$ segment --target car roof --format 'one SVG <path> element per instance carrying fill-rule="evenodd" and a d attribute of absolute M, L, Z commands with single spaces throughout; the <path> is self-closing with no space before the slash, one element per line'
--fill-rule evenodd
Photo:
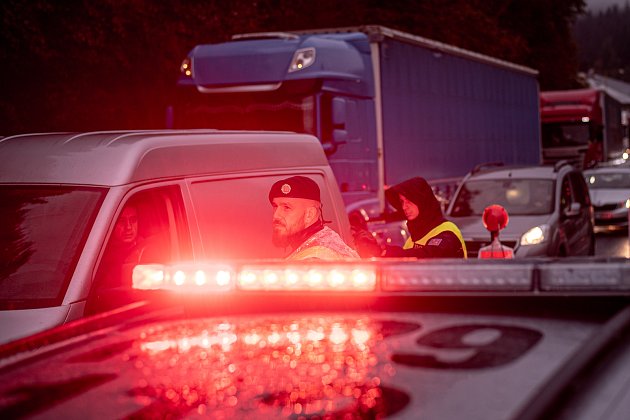
<path fill-rule="evenodd" d="M 318 140 L 313 136 L 283 132 L 262 132 L 199 130 L 147 130 L 143 131 L 110 131 L 75 133 L 44 133 L 17 135 L 0 139 L 0 155 L 4 159 L 0 169 L 0 183 L 41 183 L 113 186 L 155 179 L 257 170 L 328 165 L 327 160 Z"/>
<path fill-rule="evenodd" d="M 529 179 L 548 179 L 553 180 L 557 178 L 559 173 L 564 173 L 571 170 L 576 170 L 576 168 L 567 164 L 558 164 L 554 165 L 519 166 L 493 166 L 486 169 L 473 170 L 469 175 L 468 179 L 481 180 L 504 179 L 508 178 Z"/>

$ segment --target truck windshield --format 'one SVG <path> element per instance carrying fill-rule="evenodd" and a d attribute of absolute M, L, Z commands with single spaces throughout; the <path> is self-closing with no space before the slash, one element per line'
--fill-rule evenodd
<path fill-rule="evenodd" d="M 584 123 L 544 123 L 542 126 L 542 135 L 543 147 L 548 148 L 560 147 L 583 146 L 587 145 L 591 135 L 589 129 L 589 125 Z"/>
<path fill-rule="evenodd" d="M 254 130 L 287 131 L 317 135 L 315 119 L 315 97 L 310 94 L 302 94 L 250 93 L 211 94 L 204 94 L 197 92 L 184 91 L 180 93 L 175 110 L 174 119 L 175 128 L 210 128 L 232 130 Z"/>
<path fill-rule="evenodd" d="M 451 214 L 454 217 L 481 216 L 488 205 L 495 204 L 503 206 L 510 216 L 515 215 L 538 215 L 549 214 L 553 211 L 554 189 L 554 180 L 524 179 L 518 180 L 498 179 L 496 180 L 482 180 L 466 182 L 457 195 Z"/>
<path fill-rule="evenodd" d="M 0 217 L 2 221 L 0 225 L 0 309 L 23 309 L 58 305 L 62 298 L 100 204 L 105 193 L 104 189 L 63 187 L 17 187 L 1 186 L 0 191 Z"/>

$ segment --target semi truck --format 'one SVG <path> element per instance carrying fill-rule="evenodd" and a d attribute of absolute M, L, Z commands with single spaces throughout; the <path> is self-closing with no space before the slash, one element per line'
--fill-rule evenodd
<path fill-rule="evenodd" d="M 346 204 L 375 197 L 384 206 L 384 188 L 414 176 L 422 176 L 447 190 L 454 190 L 455 183 L 477 164 L 490 161 L 501 161 L 507 164 L 539 164 L 541 157 L 537 71 L 529 68 L 382 26 L 362 26 L 307 31 L 240 34 L 228 42 L 196 45 L 182 63 L 173 105 L 168 115 L 169 125 L 176 128 L 256 129 L 293 131 L 315 135 L 323 144 Z"/>
<path fill-rule="evenodd" d="M 622 105 L 603 89 L 589 88 L 583 89 L 552 91 L 544 91 L 540 93 L 541 124 L 543 161 L 547 163 L 553 163 L 565 159 L 579 167 L 592 166 L 598 162 L 609 162 L 621 159 L 627 147 L 624 143 L 622 120 Z"/>

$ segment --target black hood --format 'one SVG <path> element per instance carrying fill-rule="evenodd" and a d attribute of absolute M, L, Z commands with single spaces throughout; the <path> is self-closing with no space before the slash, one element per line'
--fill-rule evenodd
<path fill-rule="evenodd" d="M 399 197 L 399 193 L 418 206 L 419 212 L 419 216 L 415 219 L 407 222 L 407 226 L 414 241 L 418 240 L 432 229 L 441 223 L 445 220 L 442 213 L 441 207 L 430 186 L 424 178 L 419 177 L 415 177 L 400 183 L 386 190 L 385 195 L 387 200 L 394 208 L 402 213 L 402 206 Z"/>

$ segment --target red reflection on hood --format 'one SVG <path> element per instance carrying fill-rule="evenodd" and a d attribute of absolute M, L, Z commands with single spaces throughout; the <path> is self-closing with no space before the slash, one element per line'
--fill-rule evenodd
<path fill-rule="evenodd" d="M 391 364 L 376 355 L 379 346 L 384 346 L 379 324 L 367 319 L 332 317 L 302 317 L 280 322 L 274 319 L 242 320 L 234 323 L 203 319 L 165 324 L 158 328 L 144 329 L 133 346 L 134 350 L 128 356 L 143 378 L 131 392 L 140 401 L 146 401 L 146 408 L 139 415 L 194 412 L 203 415 L 211 412 L 213 417 L 221 418 L 242 417 L 248 415 L 268 417 L 304 416 L 309 417 L 365 417 L 379 417 L 386 414 L 380 378 L 394 374 Z"/>

